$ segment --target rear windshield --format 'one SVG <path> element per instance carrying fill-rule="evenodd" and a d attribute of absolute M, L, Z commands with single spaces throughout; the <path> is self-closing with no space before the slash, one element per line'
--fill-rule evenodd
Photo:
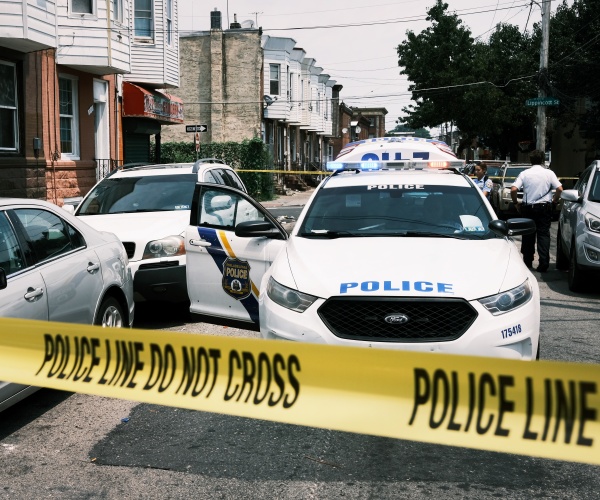
<path fill-rule="evenodd" d="M 481 197 L 476 188 L 432 185 L 414 186 L 384 186 L 355 186 L 320 189 L 316 195 L 298 232 L 301 237 L 388 236 L 449 236 L 470 239 L 480 239 L 496 237 L 488 228 L 491 217 Z"/>
<path fill-rule="evenodd" d="M 170 175 L 114 178 L 107 178 L 97 185 L 84 200 L 75 215 L 91 215 L 144 212 L 183 210 L 190 210 L 194 190 L 197 179 L 197 174 Z"/>

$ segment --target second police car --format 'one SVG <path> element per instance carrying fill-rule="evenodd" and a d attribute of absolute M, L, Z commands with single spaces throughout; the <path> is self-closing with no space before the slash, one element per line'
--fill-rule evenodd
<path fill-rule="evenodd" d="M 497 220 L 491 206 L 470 178 L 457 170 L 461 163 L 444 144 L 437 141 L 380 138 L 349 144 L 328 168 L 334 172 L 318 186 L 303 210 L 290 236 L 267 210 L 244 193 L 231 188 L 200 183 L 196 188 L 185 242 L 188 259 L 187 280 L 192 312 L 261 331 L 263 338 L 420 351 L 478 355 L 528 360 L 539 358 L 540 300 L 537 280 L 526 267 L 511 237 L 535 231 L 534 222 L 526 219 Z"/>

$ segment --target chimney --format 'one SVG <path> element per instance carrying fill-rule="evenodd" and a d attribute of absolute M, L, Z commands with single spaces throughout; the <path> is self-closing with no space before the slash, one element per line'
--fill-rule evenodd
<path fill-rule="evenodd" d="M 211 13 L 211 30 L 220 30 L 222 29 L 221 20 L 221 12 L 216 9 L 218 8 L 215 8 Z"/>
<path fill-rule="evenodd" d="M 230 29 L 239 29 L 242 27 L 240 23 L 237 22 L 237 14 L 234 13 L 234 22 L 230 24 Z"/>

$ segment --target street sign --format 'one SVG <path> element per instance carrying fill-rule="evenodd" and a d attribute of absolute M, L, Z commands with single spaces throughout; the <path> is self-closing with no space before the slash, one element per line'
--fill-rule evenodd
<path fill-rule="evenodd" d="M 559 99 L 552 97 L 538 97 L 536 98 L 527 99 L 525 103 L 527 107 L 528 106 L 558 106 L 560 103 Z"/>
<path fill-rule="evenodd" d="M 208 128 L 209 127 L 205 124 L 200 124 L 196 125 L 186 125 L 186 132 L 190 133 L 203 132 L 207 132 Z"/>

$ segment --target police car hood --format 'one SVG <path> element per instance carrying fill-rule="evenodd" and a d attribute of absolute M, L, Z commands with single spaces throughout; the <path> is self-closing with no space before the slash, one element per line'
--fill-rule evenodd
<path fill-rule="evenodd" d="M 149 241 L 172 235 L 182 234 L 189 222 L 190 210 L 179 210 L 177 211 L 149 212 L 114 214 L 78 216 L 78 218 L 97 230 L 113 232 L 122 241 L 139 243 L 144 245 Z"/>
<path fill-rule="evenodd" d="M 340 295 L 380 296 L 395 295 L 422 297 L 458 297 L 470 300 L 492 295 L 520 285 L 529 275 L 516 246 L 507 240 L 499 238 L 479 241 L 442 238 L 407 237 L 385 238 L 344 238 L 321 240 L 293 237 L 288 242 L 286 256 L 290 267 L 277 265 L 273 277 L 284 285 L 296 288 L 300 291 L 323 298 Z"/>

